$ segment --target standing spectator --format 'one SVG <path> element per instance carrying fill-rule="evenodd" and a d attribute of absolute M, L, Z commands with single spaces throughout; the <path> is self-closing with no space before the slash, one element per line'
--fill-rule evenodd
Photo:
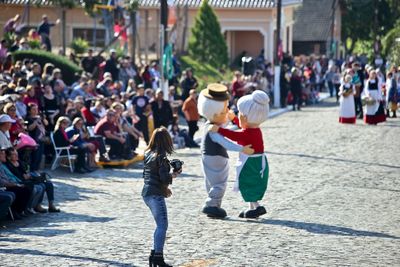
<path fill-rule="evenodd" d="M 132 107 L 135 112 L 135 114 L 139 117 L 139 121 L 135 124 L 136 129 L 140 130 L 143 134 L 143 136 L 147 144 L 149 141 L 149 133 L 147 119 L 146 115 L 144 114 L 146 110 L 147 105 L 149 105 L 149 100 L 144 94 L 144 89 L 142 85 L 139 85 L 138 87 L 136 96 L 132 99 Z"/>
<path fill-rule="evenodd" d="M 132 66 L 128 59 L 124 59 L 121 64 L 121 67 L 119 71 L 119 77 L 118 79 L 121 83 L 122 81 L 122 91 L 124 92 L 126 91 L 130 80 L 134 80 L 135 75 L 136 77 L 136 72 Z"/>
<path fill-rule="evenodd" d="M 160 88 L 160 73 L 158 69 L 158 65 L 157 62 L 153 62 L 149 71 L 151 75 L 152 85 L 152 87 L 151 87 L 154 91 Z"/>
<path fill-rule="evenodd" d="M 293 68 L 292 71 L 292 75 L 290 81 L 290 89 L 293 96 L 293 111 L 295 111 L 295 107 L 297 103 L 297 110 L 301 111 L 300 110 L 300 109 L 302 101 L 301 97 L 302 87 L 301 78 L 299 74 L 298 75 L 298 70 L 295 68 Z"/>
<path fill-rule="evenodd" d="M 361 99 L 361 95 L 363 91 L 364 85 L 364 75 L 360 65 L 358 62 L 356 62 L 352 64 L 352 74 L 353 72 L 352 82 L 355 86 L 356 92 L 354 96 L 355 102 L 355 107 L 356 113 L 358 116 L 358 118 L 362 119 L 363 117 L 363 109 Z"/>
<path fill-rule="evenodd" d="M 149 65 L 146 65 L 144 68 L 143 72 L 141 74 L 141 78 L 145 89 L 146 88 L 152 88 L 152 77 L 150 72 L 149 69 L 150 68 Z"/>
<path fill-rule="evenodd" d="M 181 81 L 182 95 L 182 101 L 184 101 L 189 97 L 189 93 L 191 89 L 195 89 L 198 87 L 198 83 L 196 78 L 193 75 L 192 68 L 191 70 L 190 68 L 186 70 L 186 76 L 182 82 Z"/>
<path fill-rule="evenodd" d="M 50 51 L 50 53 L 52 49 L 50 37 L 50 28 L 58 24 L 59 24 L 60 20 L 58 18 L 55 23 L 49 23 L 47 15 L 43 15 L 41 24 L 38 27 L 37 33 L 41 36 L 42 42 L 46 47 L 47 51 Z"/>
<path fill-rule="evenodd" d="M 280 74 L 280 102 L 281 108 L 286 108 L 287 104 L 287 99 L 289 88 L 289 83 L 288 66 L 286 65 L 284 65 Z"/>
<path fill-rule="evenodd" d="M 93 55 L 93 49 L 89 48 L 91 49 L 88 49 L 88 56 L 84 57 L 81 61 L 81 65 L 84 71 L 91 74 L 93 76 L 96 70 L 97 66 L 97 61 L 95 57 Z"/>
<path fill-rule="evenodd" d="M 341 82 L 341 77 L 339 68 L 335 66 L 334 69 L 335 69 L 335 73 L 334 73 L 332 81 L 334 85 L 335 89 L 336 98 L 336 102 L 339 102 L 339 93 Z"/>
<path fill-rule="evenodd" d="M 104 70 L 104 72 L 108 72 L 111 73 L 111 74 L 113 81 L 117 81 L 119 77 L 119 73 L 117 56 L 116 51 L 113 49 L 111 49 L 110 52 L 110 57 L 106 62 Z"/>
<path fill-rule="evenodd" d="M 172 114 L 172 109 L 169 102 L 163 99 L 163 93 L 161 89 L 156 90 L 156 97 L 154 101 L 151 104 L 154 120 L 154 127 L 157 128 L 163 126 L 167 128 L 172 122 L 173 112 Z"/>
<path fill-rule="evenodd" d="M 197 103 L 197 94 L 195 89 L 191 89 L 190 92 L 189 97 L 185 100 L 183 104 L 182 111 L 183 111 L 188 125 L 189 131 L 189 136 L 192 140 L 194 137 L 195 132 L 199 129 L 197 125 L 197 123 L 200 117 L 198 112 Z"/>
<path fill-rule="evenodd" d="M 333 93 L 334 85 L 333 80 L 335 73 L 335 66 L 331 66 L 325 75 L 325 79 L 327 82 L 330 95 L 330 97 L 333 97 Z"/>
<path fill-rule="evenodd" d="M 392 71 L 387 74 L 386 87 L 386 96 L 387 110 L 386 117 L 390 117 L 390 112 L 391 110 L 393 114 L 392 118 L 396 118 L 397 102 L 397 84 L 396 80 L 393 76 L 393 75 Z"/>
<path fill-rule="evenodd" d="M 6 41 L 5 39 L 2 39 L 0 43 L 0 71 L 2 71 L 4 70 L 3 65 L 5 63 L 7 56 L 8 51 Z"/>
<path fill-rule="evenodd" d="M 15 33 L 17 29 L 17 24 L 20 18 L 20 17 L 19 13 L 12 18 L 7 21 L 3 29 L 4 34 L 11 33 Z"/>

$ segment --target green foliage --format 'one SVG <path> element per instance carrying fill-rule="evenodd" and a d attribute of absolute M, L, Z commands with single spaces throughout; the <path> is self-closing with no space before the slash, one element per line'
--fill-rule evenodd
<path fill-rule="evenodd" d="M 388 56 L 390 53 L 391 48 L 394 46 L 399 42 L 395 40 L 399 38 L 400 38 L 400 20 L 395 27 L 388 32 L 382 40 L 383 50 L 383 55 Z"/>
<path fill-rule="evenodd" d="M 389 53 L 388 55 L 388 59 L 391 64 L 395 66 L 400 66 L 400 42 L 396 42 L 396 44 L 391 48 Z"/>
<path fill-rule="evenodd" d="M 130 12 L 134 12 L 138 10 L 139 6 L 139 1 L 137 0 L 125 0 L 124 5 L 125 3 L 125 8 Z"/>
<path fill-rule="evenodd" d="M 41 41 L 36 39 L 28 39 L 28 43 L 30 48 L 33 49 L 40 49 L 41 47 Z"/>
<path fill-rule="evenodd" d="M 74 52 L 76 54 L 82 54 L 86 52 L 89 47 L 89 42 L 81 38 L 76 38 L 75 40 L 74 38 L 70 45 L 70 47 Z"/>
<path fill-rule="evenodd" d="M 183 69 L 190 68 L 193 70 L 194 75 L 198 81 L 199 85 L 198 90 L 202 90 L 202 89 L 206 88 L 209 83 L 220 82 L 224 82 L 231 81 L 233 75 L 231 71 L 226 72 L 215 68 L 209 64 L 199 62 L 189 56 L 182 56 L 180 59 Z"/>
<path fill-rule="evenodd" d="M 342 19 L 342 40 L 352 40 L 349 42 L 345 42 L 348 44 L 347 49 L 351 54 L 358 41 L 367 41 L 379 39 L 380 37 L 385 36 L 387 32 L 391 29 L 399 17 L 398 15 L 400 10 L 398 7 L 394 8 L 394 4 L 395 0 L 362 0 L 364 1 L 356 0 L 342 0 L 345 7 Z M 375 8 L 377 12 L 376 19 L 376 24 L 375 21 Z M 369 49 L 373 50 L 373 46 Z"/>
<path fill-rule="evenodd" d="M 25 51 L 17 51 L 13 53 L 13 58 L 14 62 L 18 60 L 22 60 L 26 58 L 34 59 L 32 61 L 39 63 L 43 67 L 47 63 L 51 63 L 55 65 L 55 67 L 61 70 L 64 82 L 69 85 L 75 82 L 75 76 L 74 74 L 78 72 L 82 72 L 82 69 L 78 66 L 74 64 L 66 58 L 46 51 L 40 50 L 29 50 Z"/>
<path fill-rule="evenodd" d="M 9 47 L 11 47 L 13 44 L 17 36 L 14 33 L 8 32 L 6 33 L 5 33 L 3 37 L 6 42 L 6 46 Z"/>
<path fill-rule="evenodd" d="M 62 8 L 71 9 L 75 7 L 76 5 L 76 1 L 72 0 L 52 0 L 51 2 L 55 5 L 60 7 Z"/>
<path fill-rule="evenodd" d="M 371 40 L 359 40 L 355 43 L 353 52 L 356 54 L 361 55 L 363 54 L 366 55 L 369 61 L 372 62 L 374 57 L 373 41 Z"/>
<path fill-rule="evenodd" d="M 220 25 L 214 12 L 209 5 L 207 0 L 204 0 L 196 16 L 194 26 L 192 29 L 192 34 L 189 40 L 189 53 L 192 58 L 210 65 L 217 67 L 222 67 L 227 66 L 228 58 L 227 46 L 223 34 L 222 36 Z"/>

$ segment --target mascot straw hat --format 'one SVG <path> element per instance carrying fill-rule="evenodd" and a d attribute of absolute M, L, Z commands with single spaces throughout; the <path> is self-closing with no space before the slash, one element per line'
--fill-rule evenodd
<path fill-rule="evenodd" d="M 202 90 L 201 93 L 203 95 L 207 98 L 218 101 L 225 101 L 230 99 L 227 87 L 221 84 L 213 83 L 212 83 L 208 85 L 206 89 Z"/>

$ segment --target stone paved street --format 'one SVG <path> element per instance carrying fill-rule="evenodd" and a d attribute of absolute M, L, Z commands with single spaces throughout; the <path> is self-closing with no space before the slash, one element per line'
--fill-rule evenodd
<path fill-rule="evenodd" d="M 359 119 L 356 125 L 339 125 L 338 120 L 338 107 L 329 99 L 323 104 L 305 108 L 300 112 L 289 112 L 272 119 L 262 125 L 266 150 L 269 156 L 270 174 L 269 188 L 263 202 L 269 213 L 259 220 L 239 219 L 237 215 L 246 207 L 239 194 L 232 192 L 235 171 L 233 167 L 237 154 L 231 153 L 231 175 L 228 189 L 223 204 L 230 217 L 224 220 L 207 219 L 200 211 L 206 196 L 200 166 L 199 149 L 186 149 L 178 151 L 174 157 L 184 160 L 184 174 L 172 185 L 173 195 L 168 201 L 170 221 L 165 253 L 167 261 L 176 266 L 235 266 L 400 266 L 400 119 L 392 119 L 378 126 L 366 126 Z M 138 164 L 128 169 L 106 169 L 83 177 L 69 174 L 65 168 L 51 174 L 56 186 L 56 197 L 63 212 L 59 214 L 35 215 L 21 222 L 6 224 L 6 228 L 0 230 L 0 266 L 147 266 L 146 260 L 152 245 L 153 222 L 148 209 L 141 200 L 142 166 Z"/>

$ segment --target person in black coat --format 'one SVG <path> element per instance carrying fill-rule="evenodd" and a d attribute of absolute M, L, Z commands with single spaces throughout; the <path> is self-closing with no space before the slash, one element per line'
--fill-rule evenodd
<path fill-rule="evenodd" d="M 302 101 L 301 97 L 302 89 L 301 77 L 298 74 L 298 70 L 294 68 L 293 70 L 292 68 L 292 76 L 290 80 L 290 89 L 293 96 L 293 111 L 295 111 L 295 106 L 297 103 L 297 110 L 300 110 L 301 105 Z"/>
<path fill-rule="evenodd" d="M 69 117 L 62 116 L 58 118 L 55 126 L 55 130 L 53 136 L 56 147 L 71 147 L 70 153 L 78 155 L 75 166 L 75 172 L 79 173 L 83 173 L 88 172 L 93 170 L 86 167 L 86 162 L 85 158 L 86 152 L 85 148 L 73 147 L 70 144 L 74 143 L 79 137 L 78 133 L 69 138 L 65 130 L 70 123 Z"/>
<path fill-rule="evenodd" d="M 111 73 L 111 74 L 113 81 L 117 81 L 119 77 L 119 69 L 117 65 L 118 65 L 117 55 L 115 50 L 111 49 L 110 52 L 110 57 L 106 62 L 104 72 L 108 72 Z"/>
<path fill-rule="evenodd" d="M 154 101 L 151 104 L 154 120 L 154 127 L 157 128 L 163 126 L 167 128 L 173 121 L 173 116 L 172 109 L 170 105 L 169 101 L 164 100 L 163 97 L 164 95 L 161 89 L 156 90 L 156 97 Z"/>

